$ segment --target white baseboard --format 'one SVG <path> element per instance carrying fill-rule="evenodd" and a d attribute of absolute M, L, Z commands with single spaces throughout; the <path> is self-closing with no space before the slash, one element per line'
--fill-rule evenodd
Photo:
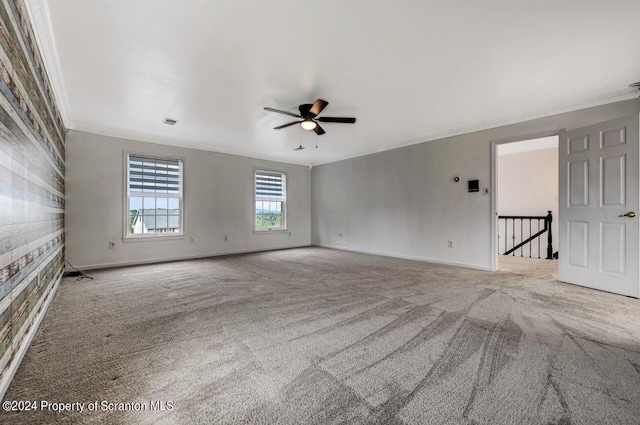
<path fill-rule="evenodd" d="M 326 248 L 361 253 L 403 259 L 425 262 L 433 263 L 451 266 L 467 268 L 485 271 L 491 271 L 491 267 L 482 265 L 443 260 L 424 257 L 413 256 L 370 250 L 359 249 L 348 247 L 313 243 L 312 246 L 316 246 Z"/>
<path fill-rule="evenodd" d="M 117 262 L 103 263 L 84 265 L 74 265 L 75 268 L 86 271 L 91 270 L 140 265 L 153 264 L 167 262 L 189 260 L 239 254 L 261 252 L 280 250 L 307 247 L 312 246 L 309 244 L 302 245 L 298 245 L 277 247 L 252 249 L 246 250 L 235 250 L 213 253 L 184 256 L 180 256 L 154 259 L 131 261 Z"/>
<path fill-rule="evenodd" d="M 64 268 L 61 268 L 56 279 L 45 300 L 40 300 L 39 310 L 36 316 L 30 326 L 29 330 L 22 338 L 19 347 L 0 380 L 0 400 L 4 400 L 4 397 L 20 364 L 30 345 L 53 299 L 60 284 L 64 270 Z"/>

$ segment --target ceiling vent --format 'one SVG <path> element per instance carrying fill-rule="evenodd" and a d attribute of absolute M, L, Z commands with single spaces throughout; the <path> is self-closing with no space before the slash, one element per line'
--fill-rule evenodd
<path fill-rule="evenodd" d="M 164 118 L 163 121 L 164 124 L 171 125 L 171 126 L 175 125 L 178 121 L 174 119 L 168 118 Z"/>

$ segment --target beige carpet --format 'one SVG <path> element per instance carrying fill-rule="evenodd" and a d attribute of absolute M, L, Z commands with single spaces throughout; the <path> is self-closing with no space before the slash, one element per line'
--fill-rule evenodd
<path fill-rule="evenodd" d="M 214 424 L 640 424 L 640 303 L 636 300 L 556 282 L 556 261 L 500 258 L 502 271 L 493 273 L 317 248 L 306 248 L 92 272 L 95 281 L 64 280 L 8 392 L 5 399 L 85 403 L 84 412 L 58 413 L 40 410 L 0 415 L 1 423 Z M 87 411 L 88 402 L 137 403 L 150 409 L 152 401 L 172 402 L 172 411 L 123 411 Z"/>

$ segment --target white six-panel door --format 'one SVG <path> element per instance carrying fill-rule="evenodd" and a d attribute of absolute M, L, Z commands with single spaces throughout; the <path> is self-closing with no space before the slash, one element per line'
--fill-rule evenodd
<path fill-rule="evenodd" d="M 639 116 L 635 115 L 628 117 L 562 133 L 559 144 L 559 280 L 570 283 L 634 297 L 640 297 L 639 266 L 640 257 L 639 242 L 640 237 L 639 216 Z"/>

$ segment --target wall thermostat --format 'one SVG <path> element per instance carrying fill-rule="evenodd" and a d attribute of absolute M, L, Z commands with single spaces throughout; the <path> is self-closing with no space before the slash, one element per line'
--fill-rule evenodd
<path fill-rule="evenodd" d="M 468 183 L 468 192 L 479 192 L 479 180 L 469 180 Z"/>
<path fill-rule="evenodd" d="M 456 183 L 460 181 L 460 177 L 456 176 L 453 178 L 454 183 L 455 181 Z"/>

